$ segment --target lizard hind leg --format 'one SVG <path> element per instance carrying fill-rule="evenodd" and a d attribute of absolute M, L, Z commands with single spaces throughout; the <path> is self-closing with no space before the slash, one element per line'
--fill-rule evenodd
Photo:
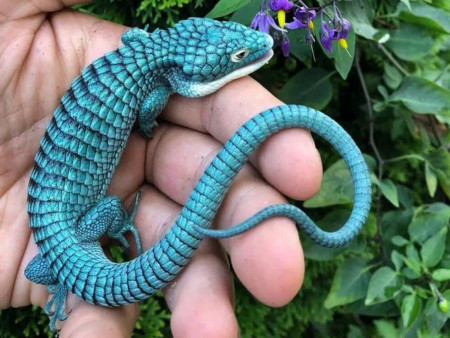
<path fill-rule="evenodd" d="M 56 331 L 56 324 L 57 320 L 63 321 L 68 318 L 66 313 L 65 315 L 66 297 L 68 292 L 64 285 L 59 283 L 55 275 L 51 270 L 49 265 L 45 259 L 39 254 L 37 254 L 28 265 L 25 270 L 25 276 L 30 280 L 36 283 L 47 285 L 47 289 L 51 297 L 44 309 L 45 313 L 50 317 L 50 327 L 51 331 Z"/>
<path fill-rule="evenodd" d="M 137 192 L 134 202 L 132 212 L 128 215 L 120 199 L 116 196 L 108 196 L 101 200 L 90 210 L 84 216 L 77 225 L 76 230 L 76 237 L 82 242 L 91 242 L 96 241 L 104 234 L 119 241 L 122 246 L 128 251 L 129 245 L 124 235 L 128 230 L 132 233 L 136 243 L 138 254 L 142 254 L 142 248 L 139 234 L 133 222 L 137 209 L 140 196 L 140 192 Z"/>
<path fill-rule="evenodd" d="M 57 279 L 55 275 L 51 270 L 49 265 L 46 260 L 42 258 L 41 254 L 37 254 L 31 261 L 27 266 L 25 270 L 25 274 L 26 278 L 37 284 L 49 285 L 53 285 L 57 283 Z"/>
<path fill-rule="evenodd" d="M 140 192 L 137 192 L 134 200 L 132 210 L 130 214 L 128 215 L 123 207 L 122 208 L 123 214 L 124 216 L 121 223 L 117 223 L 109 228 L 106 234 L 110 237 L 119 241 L 125 249 L 129 250 L 129 245 L 124 235 L 125 232 L 130 231 L 135 239 L 138 255 L 142 255 L 142 247 L 141 243 L 140 236 L 137 229 L 134 224 L 134 220 L 137 210 L 140 198 Z"/>

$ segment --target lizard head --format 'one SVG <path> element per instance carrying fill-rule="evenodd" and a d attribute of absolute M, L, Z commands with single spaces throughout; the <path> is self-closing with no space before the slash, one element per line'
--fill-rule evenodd
<path fill-rule="evenodd" d="M 173 47 L 174 53 L 174 62 L 175 66 L 170 68 L 166 75 L 174 91 L 187 97 L 197 97 L 207 95 L 215 91 L 230 81 L 246 75 L 258 69 L 268 62 L 273 54 L 272 48 L 273 40 L 270 36 L 234 22 L 225 22 L 200 18 L 193 18 L 179 22 L 170 30 L 170 36 L 177 45 Z"/>

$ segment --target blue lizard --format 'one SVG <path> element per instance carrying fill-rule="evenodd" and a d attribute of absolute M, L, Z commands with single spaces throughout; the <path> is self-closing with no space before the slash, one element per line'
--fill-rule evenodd
<path fill-rule="evenodd" d="M 285 216 L 290 218 L 318 244 L 329 247 L 344 246 L 355 237 L 365 222 L 370 208 L 371 190 L 368 172 L 363 157 L 351 137 L 335 122 L 320 112 L 303 106 L 287 105 L 266 110 L 245 123 L 225 144 L 202 175 L 172 227 L 152 248 L 142 254 L 139 235 L 132 222 L 140 199 L 138 193 L 130 216 L 117 196 L 106 196 L 108 185 L 136 120 L 143 134 L 148 138 L 158 115 L 166 104 L 170 95 L 176 93 L 189 97 L 197 97 L 210 94 L 229 82 L 252 72 L 264 65 L 273 55 L 271 37 L 236 23 L 193 18 L 180 22 L 167 30 L 157 30 L 150 34 L 140 29 L 130 29 L 122 35 L 123 46 L 94 61 L 72 83 L 55 112 L 40 143 L 29 182 L 27 208 L 30 224 L 39 252 L 27 266 L 25 274 L 30 281 L 46 285 L 53 296 L 44 310 L 51 316 L 50 327 L 55 330 L 56 321 L 67 319 L 64 310 L 67 293 L 71 292 L 91 303 L 103 306 L 118 306 L 148 298 L 175 278 L 189 261 L 205 236 L 220 238 L 238 235 L 270 217 Z M 243 223 L 226 230 L 210 230 L 210 225 L 234 177 L 257 147 L 272 134 L 280 130 L 295 127 L 307 128 L 330 142 L 343 157 L 351 171 L 355 192 L 355 204 L 350 218 L 340 230 L 329 234 L 319 229 L 303 211 L 292 205 L 276 205 L 267 207 Z M 131 261 L 119 264 L 109 261 L 97 240 L 104 234 L 117 240 L 127 249 L 129 245 L 123 235 L 130 230 L 135 238 L 140 255 Z"/>

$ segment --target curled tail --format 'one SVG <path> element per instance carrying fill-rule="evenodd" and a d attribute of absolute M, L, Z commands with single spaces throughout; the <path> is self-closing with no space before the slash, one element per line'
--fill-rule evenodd
<path fill-rule="evenodd" d="M 349 219 L 340 229 L 334 232 L 327 232 L 322 230 L 300 209 L 294 206 L 286 204 L 269 206 L 243 222 L 229 229 L 223 230 L 205 229 L 194 223 L 193 227 L 200 233 L 206 236 L 216 238 L 225 238 L 238 235 L 256 226 L 267 219 L 278 216 L 284 216 L 292 219 L 300 229 L 310 236 L 317 244 L 327 247 L 337 247 L 342 246 L 354 239 L 366 221 L 370 209 L 371 199 L 371 186 L 369 174 L 363 156 L 353 140 L 335 121 L 322 113 L 303 106 L 289 105 L 269 109 L 256 116 L 239 129 L 235 135 L 227 142 L 218 157 L 224 156 L 222 152 L 227 154 L 226 157 L 239 152 L 247 154 L 256 147 L 268 137 L 279 130 L 296 127 L 306 128 L 317 134 L 329 142 L 342 156 L 350 170 L 353 182 L 355 194 L 355 201 L 353 210 Z"/>

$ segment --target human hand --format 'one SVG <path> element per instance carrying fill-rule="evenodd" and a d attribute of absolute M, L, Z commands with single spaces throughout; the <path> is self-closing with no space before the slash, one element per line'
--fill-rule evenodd
<path fill-rule="evenodd" d="M 0 200 L 0 286 L 0 307 L 34 305 L 45 306 L 49 297 L 44 286 L 32 283 L 24 277 L 23 270 L 38 251 L 29 231 L 26 209 L 26 189 L 35 154 L 46 125 L 65 90 L 84 67 L 103 54 L 120 46 L 120 37 L 125 27 L 65 9 L 59 0 L 40 1 L 40 9 L 26 0 L 0 4 Z M 256 113 L 281 103 L 249 77 L 228 84 L 216 94 L 201 99 L 188 99 L 177 96 L 171 98 L 152 140 L 146 141 L 137 133 L 131 135 L 108 192 L 119 196 L 129 207 L 137 191 L 143 191 L 135 221 L 140 232 L 145 250 L 155 243 L 172 224 L 197 180 L 216 152 L 238 127 Z M 205 240 L 190 263 L 178 278 L 163 291 L 172 313 L 171 326 L 174 336 L 237 336 L 238 330 L 233 308 L 232 282 L 224 250 L 228 253 L 236 275 L 254 296 L 268 305 L 279 306 L 289 302 L 301 286 L 304 269 L 301 247 L 295 226 L 289 219 L 273 219 L 243 235 L 221 241 Z M 315 193 L 320 185 L 321 173 L 320 159 L 308 132 L 297 129 L 282 132 L 272 137 L 257 151 L 235 180 L 216 218 L 214 227 L 225 228 L 236 224 L 268 205 L 286 201 L 281 193 L 296 199 L 306 199 Z M 130 336 L 138 313 L 136 304 L 115 309 L 93 306 L 71 295 L 66 310 L 72 312 L 62 327 L 61 336 L 89 336 L 108 335 L 112 337 Z M 69 0 L 65 6 L 79 1 Z"/>

